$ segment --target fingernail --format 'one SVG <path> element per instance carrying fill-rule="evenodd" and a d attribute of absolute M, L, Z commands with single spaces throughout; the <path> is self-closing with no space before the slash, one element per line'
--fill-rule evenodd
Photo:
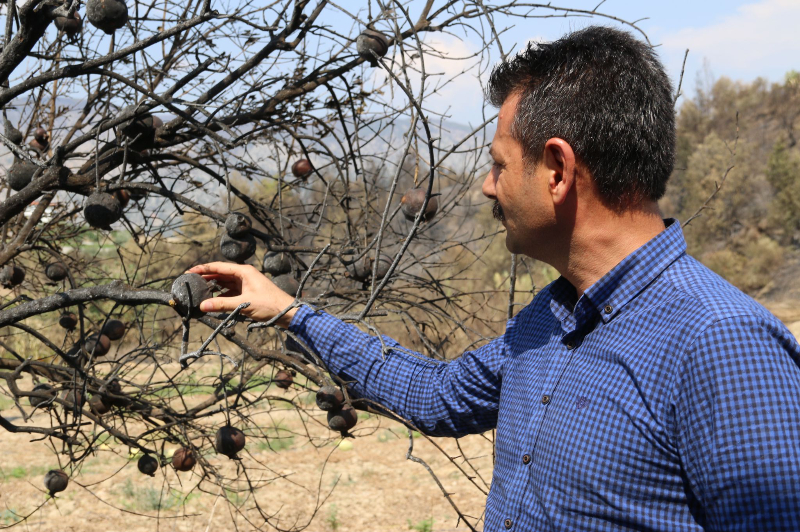
<path fill-rule="evenodd" d="M 212 310 L 213 310 L 213 304 L 208 301 L 204 301 L 200 303 L 199 307 L 200 311 L 204 312 L 208 312 Z"/>

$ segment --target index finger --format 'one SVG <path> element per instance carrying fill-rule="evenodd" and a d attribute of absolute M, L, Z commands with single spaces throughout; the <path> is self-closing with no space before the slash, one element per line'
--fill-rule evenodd
<path fill-rule="evenodd" d="M 203 275 L 210 274 L 231 275 L 241 277 L 243 273 L 249 266 L 222 262 L 211 262 L 194 266 L 186 271 L 189 273 L 195 273 Z"/>

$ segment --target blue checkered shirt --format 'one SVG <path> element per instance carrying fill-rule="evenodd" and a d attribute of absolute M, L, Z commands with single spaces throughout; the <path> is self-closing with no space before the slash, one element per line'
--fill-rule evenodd
<path fill-rule="evenodd" d="M 800 347 L 789 331 L 768 311 L 687 254 L 680 223 L 667 219 L 667 229 L 618 264 L 579 298 L 571 284 L 561 277 L 544 289 L 508 323 L 505 335 L 450 362 L 437 362 L 394 348 L 383 357 L 379 340 L 322 312 L 301 307 L 290 326 L 338 374 L 351 382 L 354 393 L 378 402 L 409 420 L 427 434 L 456 436 L 496 429 L 496 462 L 486 509 L 484 531 L 506 531 L 800 531 Z M 400 347 L 393 339 L 383 337 L 388 347 Z"/>

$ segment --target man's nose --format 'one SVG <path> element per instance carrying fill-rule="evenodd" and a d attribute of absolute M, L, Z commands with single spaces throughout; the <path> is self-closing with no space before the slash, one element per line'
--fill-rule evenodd
<path fill-rule="evenodd" d="M 482 188 L 482 192 L 487 198 L 492 199 L 496 198 L 495 182 L 494 171 L 489 171 L 483 183 Z"/>

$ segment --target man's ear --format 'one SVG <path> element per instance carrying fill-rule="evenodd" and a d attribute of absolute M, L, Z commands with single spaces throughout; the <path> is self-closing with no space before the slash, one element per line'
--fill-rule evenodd
<path fill-rule="evenodd" d="M 566 201 L 575 184 L 576 178 L 576 158 L 571 146 L 565 140 L 558 138 L 551 138 L 546 142 L 544 147 L 543 162 L 548 174 L 548 188 L 555 205 L 561 205 Z"/>

